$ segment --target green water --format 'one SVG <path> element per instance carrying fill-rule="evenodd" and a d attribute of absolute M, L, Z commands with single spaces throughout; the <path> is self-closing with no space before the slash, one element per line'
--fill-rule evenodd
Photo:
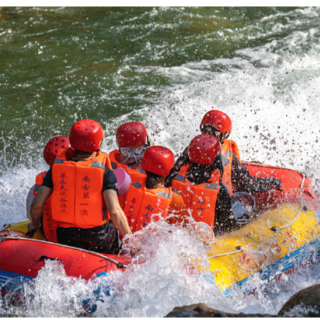
<path fill-rule="evenodd" d="M 296 12 L 292 8 L 121 8 L 101 7 L 103 8 L 2 8 L 0 14 L 0 150 L 6 148 L 5 155 L 1 157 L 2 164 L 13 161 L 12 165 L 20 163 L 27 164 L 26 158 L 34 159 L 40 156 L 44 144 L 54 135 L 67 135 L 72 124 L 82 118 L 90 118 L 100 122 L 106 130 L 109 124 L 122 115 L 144 106 L 152 107 L 158 103 L 162 90 L 175 84 L 183 84 L 187 81 L 181 76 L 171 78 L 157 72 L 158 68 L 170 68 L 193 62 L 236 57 L 238 49 L 259 47 L 275 38 L 281 38 L 290 32 L 290 28 L 268 33 L 268 23 L 261 23 L 261 18 L 280 15 L 277 22 L 287 24 L 290 14 L 282 18 L 281 14 Z M 223 67 L 219 66 L 215 71 L 223 73 Z M 132 119 L 141 120 L 133 114 Z M 306 28 L 303 23 L 300 28 Z M 114 127 L 109 133 L 114 133 Z"/>

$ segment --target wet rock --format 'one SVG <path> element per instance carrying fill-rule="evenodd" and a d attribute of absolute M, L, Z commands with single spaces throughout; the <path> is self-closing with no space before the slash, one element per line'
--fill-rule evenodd
<path fill-rule="evenodd" d="M 212 308 L 206 304 L 204 303 L 200 303 L 198 304 L 189 305 L 187 306 L 176 307 L 165 317 L 199 317 L 203 318 L 208 317 L 275 317 L 270 315 L 262 314 L 250 314 L 238 313 L 240 314 L 229 313 L 217 310 Z"/>
<path fill-rule="evenodd" d="M 320 282 L 319 282 L 298 292 L 287 301 L 281 309 L 278 314 L 278 316 L 291 316 L 316 317 L 320 316 Z"/>

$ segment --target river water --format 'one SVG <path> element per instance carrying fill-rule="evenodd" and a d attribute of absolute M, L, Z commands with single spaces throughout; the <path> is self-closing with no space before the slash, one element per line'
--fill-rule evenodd
<path fill-rule="evenodd" d="M 48 170 L 42 156 L 43 146 L 54 135 L 67 135 L 73 122 L 83 118 L 95 119 L 104 127 L 106 137 L 102 149 L 108 152 L 116 148 L 114 135 L 118 126 L 127 121 L 137 120 L 143 122 L 155 143 L 169 147 L 178 155 L 199 131 L 199 124 L 205 112 L 215 108 L 226 112 L 233 121 L 232 139 L 237 142 L 242 158 L 303 170 L 309 176 L 318 195 L 320 191 L 320 166 L 319 162 L 320 114 L 320 8 L 220 8 L 110 8 L 10 8 L 0 8 L 0 224 L 25 220 L 25 197 L 38 172 Z M 120 289 L 112 298 L 98 306 L 95 316 L 164 316 L 175 306 L 206 301 L 212 307 L 232 312 L 258 312 L 276 314 L 287 299 L 301 288 L 319 281 L 319 268 L 315 265 L 268 287 L 262 283 L 257 295 L 249 298 L 239 293 L 229 301 L 210 283 L 194 278 L 181 267 L 181 257 L 188 256 L 189 244 L 198 245 L 182 230 L 174 230 L 179 236 L 168 236 L 169 226 L 161 226 L 164 236 L 160 240 L 155 236 L 156 256 L 139 271 L 130 269 L 126 276 L 115 274 L 113 279 Z M 0 315 L 41 316 L 79 316 L 82 299 L 93 294 L 97 283 L 67 278 L 54 263 L 42 270 L 37 283 L 25 284 L 26 301 L 22 305 L 6 307 L 4 301 L 0 300 Z M 164 274 L 159 278 L 159 265 Z M 179 257 L 174 256 L 180 252 L 186 253 Z"/>

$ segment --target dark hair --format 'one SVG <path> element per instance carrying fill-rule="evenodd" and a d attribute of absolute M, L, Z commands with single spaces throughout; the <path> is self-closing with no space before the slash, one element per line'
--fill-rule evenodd
<path fill-rule="evenodd" d="M 200 126 L 201 133 L 206 133 L 214 136 L 222 143 L 223 140 L 229 136 L 229 134 L 224 134 L 213 126 L 209 124 L 205 124 L 205 125 Z"/>
<path fill-rule="evenodd" d="M 83 151 L 75 149 L 75 154 L 82 155 L 90 156 L 91 155 L 95 152 L 97 151 L 92 152 Z M 96 150 L 98 151 L 100 150 Z"/>
<path fill-rule="evenodd" d="M 154 189 L 156 185 L 157 185 L 159 180 L 162 176 L 148 171 L 146 171 L 147 176 L 146 181 L 146 188 L 149 189 Z"/>

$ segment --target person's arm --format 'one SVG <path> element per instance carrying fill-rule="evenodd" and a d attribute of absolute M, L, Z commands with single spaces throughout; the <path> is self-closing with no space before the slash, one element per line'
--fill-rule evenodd
<path fill-rule="evenodd" d="M 104 199 L 112 222 L 119 231 L 120 233 L 123 237 L 127 234 L 131 234 L 132 233 L 128 224 L 127 218 L 126 217 L 123 211 L 120 206 L 118 199 L 117 193 L 116 191 L 112 189 L 108 189 L 103 192 Z"/>
<path fill-rule="evenodd" d="M 178 191 L 173 188 L 172 197 L 169 208 L 168 209 L 168 215 L 167 219 L 166 219 L 169 224 L 182 223 L 183 227 L 184 226 L 189 222 L 189 217 L 190 219 L 189 213 L 184 204 L 184 202 L 183 198 L 178 192 Z"/>
<path fill-rule="evenodd" d="M 237 223 L 236 219 L 233 214 L 231 204 L 231 198 L 227 189 L 226 186 L 221 183 L 219 192 L 217 197 L 215 215 L 215 226 L 214 230 L 216 234 L 218 233 L 229 232 L 237 228 Z"/>
<path fill-rule="evenodd" d="M 34 186 L 35 188 L 34 184 L 30 189 L 27 196 L 26 202 L 27 218 L 28 220 L 32 221 L 31 212 L 31 205 L 34 198 L 35 198 L 34 193 Z"/>
<path fill-rule="evenodd" d="M 263 178 L 251 176 L 248 170 L 244 165 L 240 163 L 235 155 L 233 155 L 233 158 L 231 175 L 233 190 L 235 192 L 240 192 L 257 193 L 265 191 L 272 189 L 275 189 L 280 191 L 281 181 L 280 179 Z"/>
<path fill-rule="evenodd" d="M 174 178 L 179 172 L 182 166 L 186 165 L 187 164 L 189 160 L 188 151 L 188 147 L 187 147 L 176 161 L 174 166 L 171 170 L 169 174 L 166 178 L 165 183 L 165 187 L 171 187 L 172 185 L 172 181 Z"/>
<path fill-rule="evenodd" d="M 31 215 L 32 221 L 29 223 L 28 228 L 29 231 L 36 229 L 37 229 L 41 226 L 40 221 L 42 214 L 43 206 L 45 202 L 51 194 L 52 193 L 52 189 L 45 186 L 41 186 L 36 196 L 32 202 L 31 207 Z"/>

